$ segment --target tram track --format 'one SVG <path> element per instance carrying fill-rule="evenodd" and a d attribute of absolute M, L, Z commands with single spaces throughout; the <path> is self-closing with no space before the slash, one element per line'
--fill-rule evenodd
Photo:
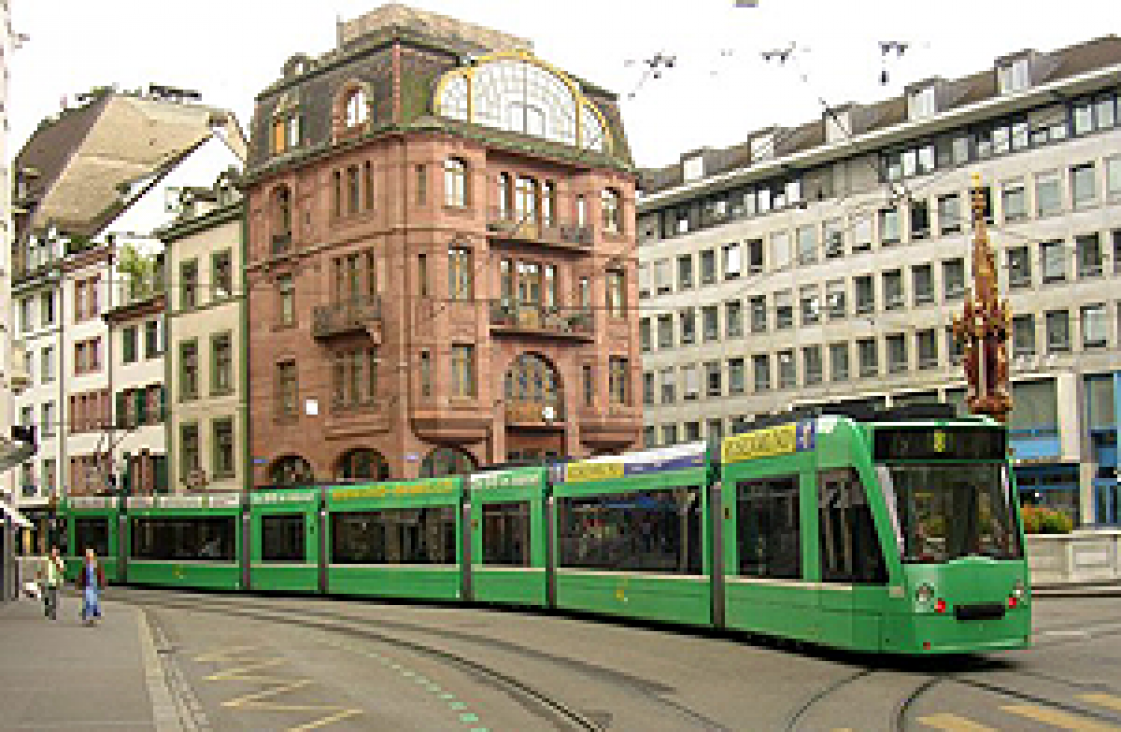
<path fill-rule="evenodd" d="M 1106 713 L 1090 708 L 1053 699 L 1041 694 L 1014 688 L 990 681 L 966 677 L 958 673 L 944 676 L 930 677 L 900 701 L 893 719 L 891 728 L 893 732 L 904 732 L 909 729 L 908 722 L 909 716 L 917 701 L 938 686 L 953 684 L 1004 697 L 1016 701 L 1089 719 L 1108 724 L 1121 724 L 1121 716 Z M 1061 684 L 1077 689 L 1101 688 L 1047 675 L 1026 673 L 1054 684 Z"/>
<path fill-rule="evenodd" d="M 864 668 L 841 678 L 829 684 L 810 695 L 797 707 L 789 714 L 783 728 L 787 732 L 795 732 L 804 719 L 806 719 L 810 712 L 827 699 L 841 690 L 850 686 L 876 673 L 876 669 Z"/>
<path fill-rule="evenodd" d="M 608 716 L 600 712 L 584 713 L 535 686 L 524 682 L 493 666 L 473 660 L 461 654 L 421 642 L 379 632 L 368 627 L 369 619 L 348 614 L 301 609 L 302 618 L 294 618 L 287 614 L 287 608 L 268 607 L 258 604 L 247 607 L 241 598 L 236 607 L 232 603 L 222 602 L 202 606 L 185 601 L 131 595 L 124 600 L 138 605 L 191 612 L 225 614 L 343 635 L 384 644 L 450 664 L 503 691 L 527 708 L 535 710 L 559 728 L 606 732 L 610 727 L 610 721 L 602 722 L 593 717 Z M 630 692 L 636 692 L 692 725 L 706 730 L 723 731 L 729 728 L 697 711 L 663 696 L 669 689 L 653 682 L 617 672 L 611 672 L 613 683 L 631 687 Z M 470 634 L 403 623 L 379 620 L 379 625 L 407 632 L 436 635 L 470 643 L 482 643 L 514 653 L 537 657 L 586 670 L 589 664 L 536 651 L 519 645 Z M 599 672 L 592 675 L 605 675 L 601 667 L 589 666 Z"/>

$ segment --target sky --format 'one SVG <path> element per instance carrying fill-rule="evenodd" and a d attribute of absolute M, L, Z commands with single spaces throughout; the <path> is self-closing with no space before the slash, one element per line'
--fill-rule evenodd
<path fill-rule="evenodd" d="M 618 94 L 636 165 L 645 167 L 672 164 L 688 151 L 743 142 L 752 131 L 773 125 L 795 125 L 821 116 L 821 104 L 865 103 L 899 94 L 906 84 L 936 76 L 952 78 L 993 66 L 994 58 L 1026 48 L 1048 51 L 1121 30 L 1121 14 L 1115 0 L 1067 0 L 1059 5 L 1009 0 L 941 0 L 935 3 L 877 0 L 759 0 L 756 8 L 736 9 L 734 0 L 692 0 L 684 4 L 665 0 L 413 0 L 407 4 L 529 38 L 540 58 Z M 11 150 L 14 156 L 43 117 L 57 113 L 63 101 L 93 87 L 117 83 L 125 90 L 154 82 L 200 91 L 205 103 L 233 110 L 245 128 L 252 116 L 254 95 L 277 78 L 286 59 L 298 51 L 317 56 L 334 47 L 336 18 L 352 19 L 377 6 L 377 0 L 192 0 L 186 3 L 149 0 L 11 0 L 13 29 L 31 37 L 12 61 L 10 90 Z M 660 54 L 676 57 L 674 67 L 640 85 L 645 60 Z M 880 84 L 882 40 L 907 43 L 905 54 L 888 60 L 889 84 Z M 763 60 L 762 52 L 795 48 L 786 64 Z"/>

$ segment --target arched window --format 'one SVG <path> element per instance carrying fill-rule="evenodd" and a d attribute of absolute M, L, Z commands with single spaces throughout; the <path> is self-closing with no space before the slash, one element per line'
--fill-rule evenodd
<path fill-rule="evenodd" d="M 615 189 L 608 188 L 603 190 L 601 195 L 602 225 L 604 231 L 611 233 L 621 233 L 622 229 L 621 194 Z"/>
<path fill-rule="evenodd" d="M 304 485 L 314 482 L 314 476 L 310 464 L 300 456 L 290 455 L 280 458 L 274 462 L 269 471 L 269 480 L 272 485 Z"/>
<path fill-rule="evenodd" d="M 390 474 L 389 467 L 384 458 L 380 453 L 372 449 L 364 448 L 357 448 L 344 453 L 336 466 L 335 475 L 336 480 L 360 480 L 381 482 L 389 480 Z"/>
<path fill-rule="evenodd" d="M 562 420 L 564 400 L 561 382 L 552 364 L 544 358 L 535 354 L 524 354 L 517 357 L 505 375 L 505 393 L 507 422 L 543 422 L 547 423 Z"/>
<path fill-rule="evenodd" d="M 449 158 L 445 161 L 444 170 L 445 196 L 445 204 L 449 206 L 463 207 L 467 205 L 467 165 L 463 160 L 456 158 Z"/>
<path fill-rule="evenodd" d="M 426 456 L 421 465 L 420 478 L 433 478 L 472 472 L 476 467 L 474 459 L 467 453 L 457 448 L 442 447 L 435 449 Z"/>
<path fill-rule="evenodd" d="M 438 87 L 435 107 L 440 115 L 448 118 L 541 137 L 558 142 L 600 152 L 608 152 L 608 138 L 603 120 L 597 108 L 580 91 L 578 85 L 562 73 L 538 61 L 524 51 L 498 53 L 478 60 L 471 68 L 449 71 Z"/>
<path fill-rule="evenodd" d="M 358 126 L 367 122 L 369 115 L 368 99 L 365 90 L 360 87 L 354 89 L 349 92 L 346 98 L 344 108 L 345 118 L 345 126 L 349 128 Z"/>

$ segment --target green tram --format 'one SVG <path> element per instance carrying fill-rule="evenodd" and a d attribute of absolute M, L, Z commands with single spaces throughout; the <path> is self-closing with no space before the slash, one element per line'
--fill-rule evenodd
<path fill-rule="evenodd" d="M 134 584 L 529 606 L 746 632 L 874 653 L 924 654 L 980 652 L 1024 647 L 1030 642 L 1030 592 L 1022 532 L 1008 460 L 1006 430 L 990 419 L 954 417 L 927 409 L 858 419 L 835 413 L 762 419 L 717 445 L 697 443 L 545 466 L 484 468 L 470 474 L 418 481 L 265 489 L 250 493 L 143 497 L 75 499 L 64 505 L 73 555 L 90 545 L 105 557 L 110 581 Z"/>

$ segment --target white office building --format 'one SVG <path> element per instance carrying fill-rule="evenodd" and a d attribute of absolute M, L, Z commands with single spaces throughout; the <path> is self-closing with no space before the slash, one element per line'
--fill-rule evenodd
<path fill-rule="evenodd" d="M 638 215 L 645 436 L 651 446 L 718 438 L 754 415 L 854 399 L 882 405 L 945 401 L 964 407 L 964 375 L 950 327 L 972 282 L 970 200 L 970 174 L 981 175 L 1001 291 L 1009 298 L 1014 317 L 1011 348 L 1014 406 L 1010 421 L 1019 485 L 1024 500 L 1060 507 L 1083 524 L 1121 523 L 1116 467 L 1121 402 L 1121 110 L 1118 106 L 1121 39 L 1111 36 L 1050 53 L 1026 51 L 998 59 L 992 67 L 960 79 L 931 79 L 909 86 L 903 95 L 867 106 L 847 105 L 797 128 L 762 130 L 740 145 L 685 154 L 679 164 L 645 172 Z"/>

